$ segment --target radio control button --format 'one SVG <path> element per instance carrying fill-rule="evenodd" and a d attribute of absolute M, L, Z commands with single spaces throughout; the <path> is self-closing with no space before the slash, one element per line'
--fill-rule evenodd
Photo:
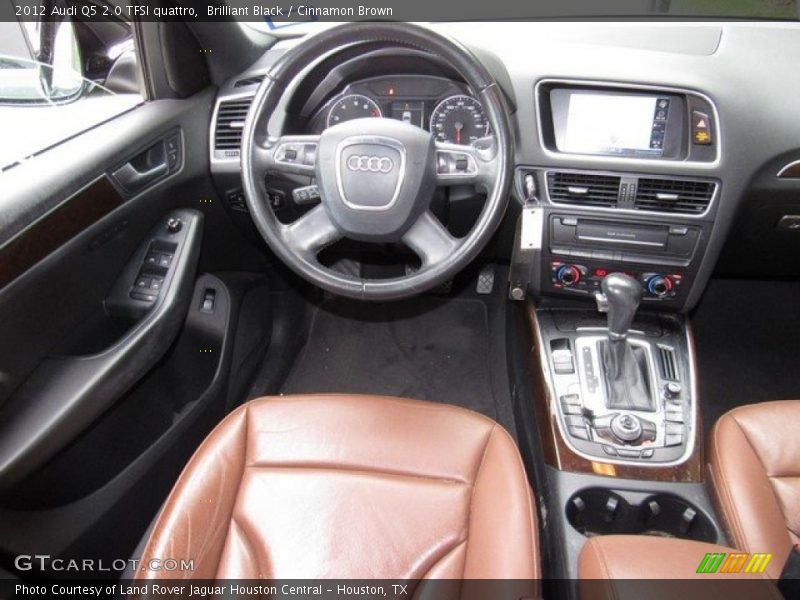
<path fill-rule="evenodd" d="M 569 433 L 574 437 L 585 440 L 589 440 L 589 434 L 588 429 L 584 426 L 569 426 L 568 429 Z"/>
<path fill-rule="evenodd" d="M 613 253 L 609 251 L 598 251 L 596 250 L 591 252 L 591 258 L 597 260 L 602 260 L 609 261 L 613 260 Z"/>

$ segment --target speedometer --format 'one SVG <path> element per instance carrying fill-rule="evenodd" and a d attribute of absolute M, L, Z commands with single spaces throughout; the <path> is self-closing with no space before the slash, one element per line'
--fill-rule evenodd
<path fill-rule="evenodd" d="M 438 141 L 466 145 L 472 144 L 477 140 L 490 134 L 490 127 L 480 102 L 471 96 L 465 95 L 454 95 L 443 100 L 436 106 L 431 116 L 430 129 Z"/>
<path fill-rule="evenodd" d="M 382 117 L 382 111 L 375 101 L 365 95 L 359 94 L 349 94 L 336 101 L 330 108 L 327 119 L 327 127 L 358 118 Z"/>

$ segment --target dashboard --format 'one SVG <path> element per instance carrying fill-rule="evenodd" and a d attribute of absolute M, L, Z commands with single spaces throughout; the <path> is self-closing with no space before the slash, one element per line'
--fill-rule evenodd
<path fill-rule="evenodd" d="M 438 141 L 467 145 L 491 134 L 490 127 L 480 103 L 463 83 L 441 77 L 418 75 L 396 75 L 384 77 L 374 77 L 350 84 L 317 109 L 309 124 L 308 133 L 317 134 L 334 125 L 358 118 L 390 118 L 406 122 L 434 133 Z"/>
<path fill-rule="evenodd" d="M 653 25 L 609 23 L 441 23 L 432 26 L 468 45 L 493 73 L 503 94 L 514 133 L 515 171 L 512 208 L 507 217 L 534 251 L 509 258 L 524 271 L 511 274 L 534 295 L 589 300 L 604 272 L 625 271 L 642 280 L 653 308 L 685 312 L 698 302 L 746 195 L 759 194 L 761 200 L 751 220 L 770 234 L 788 212 L 794 215 L 800 170 L 790 168 L 800 161 L 800 130 L 795 99 L 800 92 L 800 77 L 789 57 L 800 51 L 797 25 L 726 23 Z M 314 81 L 297 93 L 300 107 L 284 133 L 319 133 L 340 122 L 365 117 L 398 119 L 430 131 L 441 142 L 480 145 L 480 140 L 492 135 L 475 93 L 435 56 L 409 57 L 409 49 L 383 48 L 380 56 L 348 54 L 313 71 Z M 303 41 L 299 38 L 280 41 L 253 65 L 221 86 L 210 124 L 210 161 L 218 191 L 245 224 L 248 220 L 240 189 L 239 146 L 241 127 L 261 76 L 285 49 Z M 277 210 L 292 205 L 292 190 L 272 180 L 270 202 Z M 764 56 L 772 57 L 771 69 L 763 69 Z"/>

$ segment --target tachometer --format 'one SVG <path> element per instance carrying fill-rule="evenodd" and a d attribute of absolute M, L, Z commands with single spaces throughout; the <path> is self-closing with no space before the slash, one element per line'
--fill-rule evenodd
<path fill-rule="evenodd" d="M 463 95 L 454 95 L 443 100 L 435 108 L 431 116 L 430 129 L 438 141 L 467 145 L 472 144 L 477 140 L 490 134 L 490 127 L 480 102 L 471 96 Z"/>
<path fill-rule="evenodd" d="M 351 120 L 360 118 L 377 117 L 382 117 L 382 111 L 375 101 L 365 95 L 359 94 L 351 94 L 343 97 L 338 100 L 330 107 L 327 119 L 327 127 Z"/>

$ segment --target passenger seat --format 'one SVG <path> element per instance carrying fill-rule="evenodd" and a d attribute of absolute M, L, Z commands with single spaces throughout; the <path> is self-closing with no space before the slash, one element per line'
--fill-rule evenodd
<path fill-rule="evenodd" d="M 774 555 L 767 568 L 767 573 L 775 579 L 779 577 L 793 545 L 800 541 L 800 401 L 777 401 L 739 407 L 722 416 L 713 429 L 709 443 L 709 469 L 720 515 L 723 520 L 730 544 L 742 551 L 753 553 L 770 553 Z"/>

